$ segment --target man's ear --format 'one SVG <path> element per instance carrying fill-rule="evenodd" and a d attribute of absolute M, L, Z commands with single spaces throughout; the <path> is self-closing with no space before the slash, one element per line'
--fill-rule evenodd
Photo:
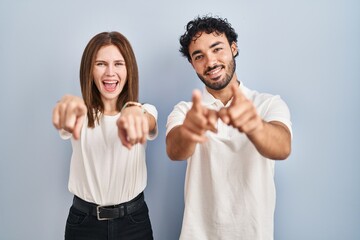
<path fill-rule="evenodd" d="M 189 62 L 192 66 L 193 67 L 194 67 L 193 64 L 192 59 L 190 57 L 188 60 Z"/>
<path fill-rule="evenodd" d="M 238 54 L 238 47 L 236 42 L 232 42 L 231 46 L 231 50 L 234 57 Z"/>

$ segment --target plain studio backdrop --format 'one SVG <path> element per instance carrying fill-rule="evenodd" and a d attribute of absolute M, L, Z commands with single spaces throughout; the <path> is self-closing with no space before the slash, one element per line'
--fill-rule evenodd
<path fill-rule="evenodd" d="M 65 223 L 72 197 L 67 188 L 71 150 L 70 141 L 62 141 L 51 123 L 52 110 L 57 100 L 67 93 L 80 95 L 79 68 L 82 51 L 90 38 L 99 32 L 117 30 L 129 38 L 137 57 L 140 73 L 140 101 L 154 104 L 158 110 L 159 137 L 154 141 L 148 143 L 147 151 L 148 183 L 145 194 L 150 210 L 155 240 L 177 240 L 181 229 L 183 206 L 183 191 L 186 162 L 173 162 L 167 157 L 165 149 L 165 126 L 168 115 L 179 100 L 190 100 L 193 89 L 203 87 L 189 63 L 179 54 L 179 37 L 184 31 L 186 23 L 198 15 L 210 14 L 227 18 L 239 35 L 238 44 L 240 53 L 236 60 L 238 77 L 250 88 L 279 95 L 288 103 L 292 116 L 294 137 L 292 153 L 288 160 L 276 163 L 277 204 L 275 218 L 275 240 L 351 240 L 360 239 L 360 137 L 360 2 L 356 0 L 316 0 L 294 1 L 285 0 L 161 1 L 104 1 L 82 0 L 75 1 L 15 0 L 0 0 L 0 66 L 1 74 L 0 107 L 2 113 L 0 118 L 2 138 L 0 148 L 0 239 L 9 240 L 63 240 Z"/>

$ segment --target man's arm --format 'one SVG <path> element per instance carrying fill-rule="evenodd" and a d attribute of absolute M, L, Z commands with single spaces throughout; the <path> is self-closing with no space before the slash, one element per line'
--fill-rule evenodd
<path fill-rule="evenodd" d="M 194 91 L 192 98 L 193 104 L 191 108 L 187 113 L 184 121 L 182 125 L 177 126 L 170 130 L 166 137 L 166 148 L 168 156 L 172 160 L 183 160 L 189 158 L 194 152 L 197 143 L 201 143 L 207 140 L 205 133 L 208 130 L 215 132 L 217 131 L 215 127 L 217 119 L 217 113 L 214 111 L 201 106 L 201 93 L 198 91 Z"/>
<path fill-rule="evenodd" d="M 194 140 L 191 140 L 191 136 L 185 132 L 187 131 L 183 129 L 183 125 L 182 125 L 174 127 L 171 131 L 170 131 L 166 137 L 166 147 L 167 153 L 170 159 L 173 160 L 183 160 L 189 158 L 193 153 L 198 142 Z"/>
<path fill-rule="evenodd" d="M 248 138 L 254 145 L 261 155 L 267 158 L 275 160 L 284 160 L 290 155 L 291 149 L 291 135 L 289 130 L 286 125 L 280 122 L 275 121 L 269 122 L 263 122 L 263 127 L 261 130 L 251 133 L 247 134 Z"/>
<path fill-rule="evenodd" d="M 290 155 L 291 149 L 291 136 L 290 131 L 285 124 L 277 121 L 267 122 L 263 121 L 257 112 L 255 107 L 250 100 L 249 101 L 237 87 L 233 86 L 232 88 L 233 94 L 233 100 L 228 108 L 224 108 L 219 111 L 219 117 L 226 123 L 236 128 L 241 132 L 247 135 L 249 139 L 254 145 L 261 155 L 267 158 L 275 160 L 284 160 Z"/>

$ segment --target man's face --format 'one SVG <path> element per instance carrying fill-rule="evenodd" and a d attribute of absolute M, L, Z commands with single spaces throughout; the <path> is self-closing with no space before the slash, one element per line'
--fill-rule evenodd
<path fill-rule="evenodd" d="M 227 86 L 233 77 L 236 66 L 234 57 L 237 52 L 237 47 L 236 43 L 229 44 L 225 34 L 218 35 L 214 33 L 207 34 L 203 32 L 200 36 L 190 43 L 189 47 L 189 51 L 191 58 L 191 63 L 196 72 L 199 77 L 207 87 L 213 90 L 221 90 Z"/>

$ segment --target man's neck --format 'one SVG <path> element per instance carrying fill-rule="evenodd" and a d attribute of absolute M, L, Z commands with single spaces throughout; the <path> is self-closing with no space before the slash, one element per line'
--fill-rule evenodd
<path fill-rule="evenodd" d="M 215 90 L 208 88 L 207 89 L 208 92 L 215 98 L 219 100 L 223 103 L 224 106 L 230 101 L 233 96 L 231 89 L 232 84 L 233 85 L 235 85 L 238 87 L 240 83 L 237 79 L 237 78 L 234 74 L 234 77 L 228 85 L 223 89 L 219 90 Z"/>

